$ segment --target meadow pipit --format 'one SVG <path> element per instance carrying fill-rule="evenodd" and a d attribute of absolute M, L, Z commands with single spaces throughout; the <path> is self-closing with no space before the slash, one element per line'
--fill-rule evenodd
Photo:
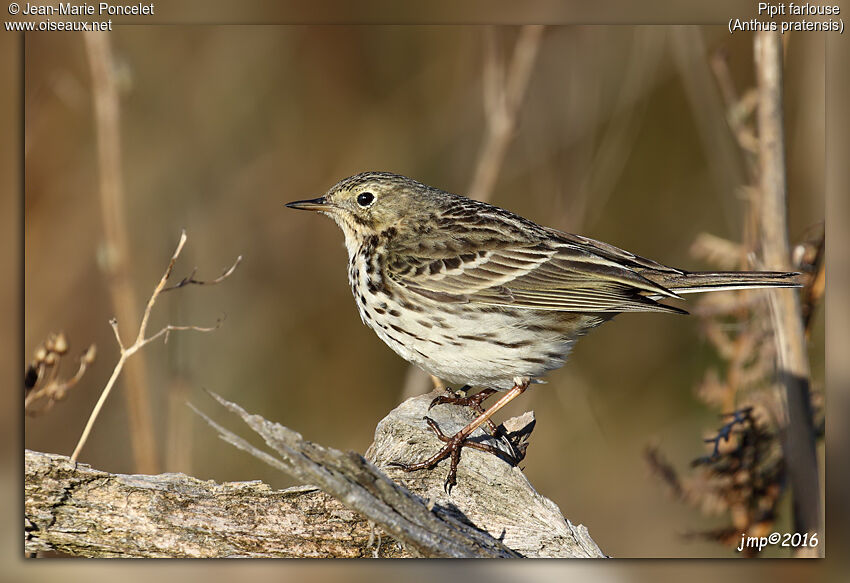
<path fill-rule="evenodd" d="M 452 457 L 446 487 L 454 485 L 462 446 L 482 447 L 467 440 L 473 431 L 545 373 L 563 365 L 572 345 L 580 335 L 623 312 L 686 312 L 658 301 L 694 292 L 763 287 L 797 287 L 796 274 L 771 272 L 688 272 L 660 264 L 599 241 L 545 227 L 497 207 L 430 187 L 404 176 L 381 172 L 366 172 L 341 180 L 322 197 L 286 204 L 291 208 L 316 211 L 331 217 L 343 231 L 349 258 L 349 281 L 362 321 L 401 357 L 443 380 L 490 389 L 468 399 L 439 398 L 435 402 L 458 402 L 477 406 L 492 390 L 507 391 L 493 406 L 452 437 L 444 436 L 435 423 L 426 417 L 429 425 L 446 445 L 432 457 L 414 465 L 397 464 L 410 471 L 432 467 L 445 458 Z"/>

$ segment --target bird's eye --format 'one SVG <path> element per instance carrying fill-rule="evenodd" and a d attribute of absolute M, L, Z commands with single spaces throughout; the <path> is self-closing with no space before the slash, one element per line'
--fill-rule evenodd
<path fill-rule="evenodd" d="M 357 197 L 357 203 L 362 207 L 368 207 L 374 200 L 374 195 L 370 192 L 361 192 Z"/>

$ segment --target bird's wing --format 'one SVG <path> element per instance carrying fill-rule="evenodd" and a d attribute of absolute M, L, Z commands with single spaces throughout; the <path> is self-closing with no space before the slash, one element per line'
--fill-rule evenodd
<path fill-rule="evenodd" d="M 471 302 L 499 306 L 578 312 L 681 311 L 658 303 L 646 295 L 676 297 L 674 293 L 642 276 L 638 271 L 649 267 L 650 262 L 609 246 L 597 248 L 581 241 L 561 238 L 523 242 L 490 239 L 484 244 L 478 245 L 466 238 L 465 252 L 449 253 L 419 245 L 416 249 L 399 247 L 392 250 L 384 271 L 392 281 L 420 295 L 443 302 Z M 621 258 L 613 250 L 619 251 Z"/>
<path fill-rule="evenodd" d="M 671 276 L 682 275 L 686 272 L 679 269 L 673 268 L 622 249 L 610 244 L 580 235 L 568 233 L 549 228 L 544 228 L 550 235 L 557 240 L 573 244 L 601 257 L 615 261 L 638 271 L 647 270 Z"/>

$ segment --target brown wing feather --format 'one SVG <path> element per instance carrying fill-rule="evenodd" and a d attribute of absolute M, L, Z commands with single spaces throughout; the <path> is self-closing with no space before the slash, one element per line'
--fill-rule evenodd
<path fill-rule="evenodd" d="M 442 301 L 467 302 L 534 309 L 586 312 L 658 311 L 682 312 L 676 308 L 658 304 L 654 298 L 679 296 L 647 277 L 657 273 L 674 276 L 683 273 L 602 242 L 544 227 L 492 205 L 440 192 L 442 210 L 413 229 L 406 229 L 407 239 L 400 239 L 400 234 L 386 243 L 390 259 L 384 267 L 387 276 L 393 281 L 421 295 Z"/>
<path fill-rule="evenodd" d="M 678 309 L 659 304 L 647 295 L 676 297 L 669 290 L 645 278 L 633 269 L 572 242 L 549 244 L 541 242 L 513 243 L 500 248 L 490 238 L 486 247 L 463 249 L 468 252 L 447 257 L 444 248 L 432 256 L 420 242 L 415 249 L 392 249 L 393 260 L 386 267 L 387 276 L 398 284 L 424 296 L 440 301 L 473 302 L 490 305 L 561 311 L 592 312 L 656 311 L 682 312 Z M 467 236 L 465 243 L 472 243 Z"/>

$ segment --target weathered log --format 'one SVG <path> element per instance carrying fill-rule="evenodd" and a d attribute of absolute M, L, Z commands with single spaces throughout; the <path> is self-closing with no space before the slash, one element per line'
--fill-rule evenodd
<path fill-rule="evenodd" d="M 464 448 L 457 485 L 448 496 L 443 488 L 448 462 L 441 462 L 435 469 L 411 473 L 387 465 L 394 461 L 412 462 L 428 456 L 442 445 L 422 420 L 428 413 L 448 435 L 467 423 L 472 412 L 453 405 L 439 405 L 428 411 L 433 393 L 407 400 L 380 422 L 366 458 L 352 452 L 341 452 L 309 442 L 292 430 L 247 413 L 234 404 L 215 397 L 261 435 L 278 456 L 260 450 L 210 420 L 222 438 L 311 485 L 276 491 L 259 482 L 217 484 L 181 474 L 141 475 L 110 474 L 73 462 L 65 456 L 26 451 L 25 545 L 27 552 L 56 551 L 78 556 L 175 557 L 397 557 L 420 556 L 463 557 L 604 557 L 585 529 L 567 522 L 555 504 L 535 491 L 519 468 L 492 454 Z M 507 424 L 507 432 L 527 437 L 534 419 L 528 414 Z M 495 439 L 480 431 L 472 436 L 507 451 L 513 447 L 507 437 Z"/>

